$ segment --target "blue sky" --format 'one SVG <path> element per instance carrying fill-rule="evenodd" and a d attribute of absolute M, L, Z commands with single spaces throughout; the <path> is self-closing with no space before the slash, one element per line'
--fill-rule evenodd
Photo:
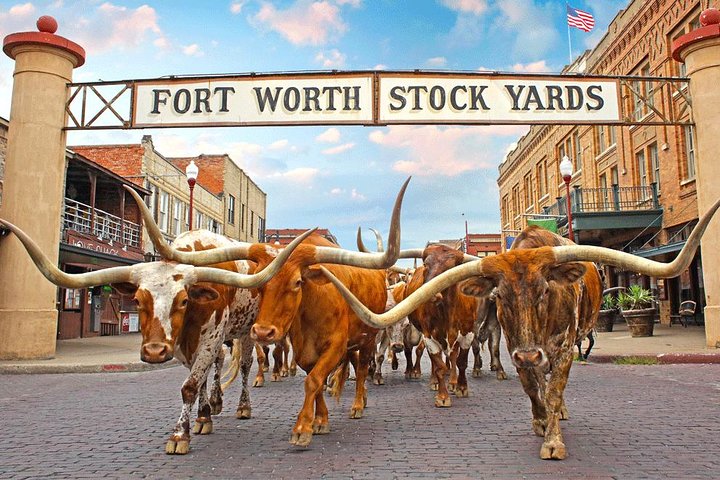
<path fill-rule="evenodd" d="M 35 22 L 40 15 L 53 15 L 60 25 L 57 34 L 79 43 L 88 51 L 86 64 L 74 72 L 74 82 L 152 78 L 166 75 L 325 70 L 359 70 L 430 69 L 469 71 L 486 70 L 510 72 L 560 72 L 570 59 L 564 0 L 420 0 L 146 1 L 56 1 L 38 2 L 0 2 L 0 37 L 19 31 L 36 31 Z M 267 228 L 330 228 L 345 248 L 355 248 L 356 227 L 374 227 L 386 235 L 391 205 L 405 177 L 413 175 L 406 196 L 402 220 L 403 249 L 423 246 L 429 240 L 463 237 L 467 220 L 471 233 L 500 232 L 497 168 L 510 147 L 528 128 L 523 126 L 474 126 L 310 127 L 304 126 L 68 132 L 68 144 L 139 143 L 143 135 L 150 134 L 158 151 L 167 156 L 228 153 L 268 195 Z M 572 0 L 569 5 L 593 13 L 597 26 L 589 34 L 574 28 L 569 32 L 574 56 L 598 44 L 611 20 L 630 0 Z M 9 118 L 13 62 L 3 54 L 0 59 L 0 116 Z"/>

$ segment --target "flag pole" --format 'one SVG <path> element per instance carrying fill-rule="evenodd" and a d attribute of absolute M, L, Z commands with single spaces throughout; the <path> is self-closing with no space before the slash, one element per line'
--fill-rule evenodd
<path fill-rule="evenodd" d="M 566 1 L 566 21 L 568 37 L 569 53 L 569 65 L 572 64 L 572 57 L 573 59 L 572 52 L 571 36 L 570 31 L 570 25 L 568 21 L 567 16 L 568 3 Z"/>

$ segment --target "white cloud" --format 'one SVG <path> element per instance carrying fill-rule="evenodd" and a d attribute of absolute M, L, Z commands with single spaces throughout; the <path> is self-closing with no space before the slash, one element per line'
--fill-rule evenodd
<path fill-rule="evenodd" d="M 351 197 L 353 200 L 357 200 L 362 201 L 366 200 L 366 196 L 358 192 L 356 188 L 353 188 L 351 191 Z"/>
<path fill-rule="evenodd" d="M 385 129 L 372 131 L 368 138 L 376 144 L 393 149 L 406 150 L 404 157 L 394 162 L 393 170 L 404 173 L 422 176 L 455 176 L 468 171 L 492 168 L 500 159 L 493 158 L 488 150 L 491 138 L 497 135 L 517 136 L 521 131 L 527 131 L 525 126 L 466 127 L 410 126 L 392 126 Z"/>
<path fill-rule="evenodd" d="M 340 141 L 341 137 L 340 131 L 337 128 L 333 127 L 328 129 L 316 137 L 315 140 L 319 142 L 328 143 L 337 143 Z"/>
<path fill-rule="evenodd" d="M 547 65 L 545 60 L 524 64 L 518 63 L 512 66 L 512 71 L 516 72 L 533 73 L 537 73 L 550 72 L 551 70 L 549 66 Z"/>
<path fill-rule="evenodd" d="M 441 57 L 433 57 L 426 60 L 426 64 L 429 66 L 434 67 L 444 67 L 447 63 L 447 59 L 444 57 L 439 56 Z"/>
<path fill-rule="evenodd" d="M 290 142 L 286 139 L 282 139 L 276 141 L 272 143 L 268 146 L 268 150 L 273 151 L 283 150 L 287 148 Z"/>
<path fill-rule="evenodd" d="M 497 27 L 513 33 L 515 39 L 511 54 L 523 58 L 536 58 L 556 48 L 559 42 L 559 35 L 554 26 L 554 18 L 557 12 L 555 6 L 552 1 L 542 5 L 537 5 L 531 0 L 499 1 L 497 5 L 502 14 L 496 17 L 495 22 Z"/>
<path fill-rule="evenodd" d="M 204 55 L 204 52 L 199 48 L 201 47 L 197 44 L 190 44 L 192 45 L 183 46 L 182 48 L 182 52 L 184 55 L 196 57 L 200 57 Z"/>
<path fill-rule="evenodd" d="M 34 5 L 29 2 L 28 3 L 15 5 L 10 8 L 8 12 L 10 16 L 27 16 L 33 14 L 36 10 Z"/>
<path fill-rule="evenodd" d="M 326 0 L 322 1 L 299 0 L 287 10 L 279 10 L 269 3 L 264 3 L 259 12 L 252 18 L 256 23 L 278 33 L 295 45 L 321 45 L 327 43 L 331 37 L 336 37 L 346 33 L 347 25 L 341 20 L 339 7 Z"/>
<path fill-rule="evenodd" d="M 295 186 L 299 185 L 303 185 L 307 186 L 313 182 L 317 177 L 320 171 L 316 168 L 306 167 L 302 167 L 290 170 L 285 172 L 277 173 L 270 176 L 272 178 L 280 178 L 284 181 L 286 181 Z"/>
<path fill-rule="evenodd" d="M 335 187 L 330 190 L 330 194 L 333 195 L 339 195 L 345 191 L 338 187 Z"/>
<path fill-rule="evenodd" d="M 235 15 L 240 14 L 244 5 L 245 1 L 236 1 L 231 4 L 230 9 L 231 13 Z"/>
<path fill-rule="evenodd" d="M 383 64 L 378 64 L 373 67 L 373 70 L 385 70 L 387 69 L 387 65 Z"/>
<path fill-rule="evenodd" d="M 315 62 L 321 64 L 323 68 L 332 68 L 336 69 L 344 67 L 346 58 L 346 55 L 342 53 L 336 49 L 333 49 L 328 52 L 318 52 L 315 57 Z"/>
<path fill-rule="evenodd" d="M 487 9 L 487 4 L 486 0 L 442 0 L 441 3 L 450 9 L 456 11 L 463 13 L 467 13 L 475 15 L 482 15 Z"/>
<path fill-rule="evenodd" d="M 324 150 L 321 152 L 325 155 L 335 155 L 346 152 L 347 151 L 355 147 L 355 143 L 345 143 L 345 144 L 330 148 Z"/>
<path fill-rule="evenodd" d="M 338 5 L 346 5 L 346 4 L 356 8 L 360 6 L 362 4 L 362 0 L 335 0 Z"/>

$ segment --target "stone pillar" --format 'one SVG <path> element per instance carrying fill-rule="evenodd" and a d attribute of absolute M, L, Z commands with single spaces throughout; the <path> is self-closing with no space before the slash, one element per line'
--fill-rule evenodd
<path fill-rule="evenodd" d="M 688 76 L 690 80 L 690 94 L 692 101 L 692 113 L 696 128 L 696 183 L 699 215 L 704 214 L 720 196 L 720 182 L 715 178 L 720 148 L 720 135 L 718 135 L 718 115 L 720 115 L 720 80 L 720 12 L 716 8 L 703 11 L 700 17 L 701 27 L 677 39 L 673 45 L 673 59 L 686 64 Z M 701 245 L 706 306 L 704 311 L 707 347 L 718 347 L 720 340 L 720 251 L 717 247 L 717 243 L 720 238 L 720 218 L 714 218 L 707 229 Z"/>
<path fill-rule="evenodd" d="M 72 82 L 72 70 L 84 63 L 85 53 L 82 47 L 53 33 L 57 30 L 57 22 L 51 17 L 43 16 L 37 22 L 38 32 L 24 32 L 6 35 L 2 50 L 15 61 L 14 77 L 5 172 L 3 202 L 0 208 L 0 217 L 14 223 L 30 235 L 53 263 L 58 261 L 62 197 L 65 173 L 66 121 L 65 105 L 68 98 L 67 83 Z M 0 359 L 40 359 L 54 357 L 57 332 L 56 286 L 47 281 L 39 272 L 17 239 L 8 236 L 0 239 Z"/>

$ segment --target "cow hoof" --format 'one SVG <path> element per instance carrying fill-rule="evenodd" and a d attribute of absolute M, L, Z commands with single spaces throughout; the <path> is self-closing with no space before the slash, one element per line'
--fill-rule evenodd
<path fill-rule="evenodd" d="M 464 398 L 469 397 L 469 390 L 467 386 L 461 387 L 459 386 L 455 389 L 454 394 L 459 398 Z"/>
<path fill-rule="evenodd" d="M 421 371 L 414 371 L 410 373 L 410 378 L 414 379 L 418 379 L 421 378 Z"/>
<path fill-rule="evenodd" d="M 569 413 L 567 407 L 564 405 L 562 405 L 560 412 L 560 420 L 568 420 L 569 418 Z"/>
<path fill-rule="evenodd" d="M 256 378 L 254 381 L 252 386 L 255 387 L 263 387 L 264 385 L 264 377 L 256 377 Z"/>
<path fill-rule="evenodd" d="M 442 408 L 451 407 L 452 403 L 451 398 L 449 397 L 442 397 L 436 396 L 435 399 L 435 406 L 439 408 Z"/>
<path fill-rule="evenodd" d="M 373 383 L 376 385 L 384 385 L 384 380 L 382 376 L 375 376 L 373 379 Z"/>
<path fill-rule="evenodd" d="M 250 419 L 251 417 L 251 407 L 247 406 L 243 406 L 245 407 L 238 407 L 235 416 L 238 419 Z"/>
<path fill-rule="evenodd" d="M 326 424 L 314 424 L 313 427 L 313 434 L 316 434 L 321 435 L 330 433 L 330 429 L 329 424 L 325 423 Z"/>
<path fill-rule="evenodd" d="M 280 376 L 283 377 L 288 377 L 288 373 L 289 373 L 287 369 L 283 369 L 282 371 L 281 369 Z"/>
<path fill-rule="evenodd" d="M 534 433 L 538 436 L 544 437 L 545 433 L 546 426 L 546 422 L 541 420 L 535 420 L 535 418 L 532 422 L 532 426 Z"/>
<path fill-rule="evenodd" d="M 391 363 L 391 367 L 393 371 L 398 370 L 399 366 L 399 364 L 398 360 L 395 358 L 394 357 Z"/>
<path fill-rule="evenodd" d="M 364 412 L 363 408 L 359 408 L 353 407 L 350 411 L 350 418 L 353 419 L 359 419 L 363 417 Z"/>
<path fill-rule="evenodd" d="M 189 440 L 174 440 L 170 439 L 166 444 L 165 453 L 171 455 L 186 455 L 189 451 Z"/>
<path fill-rule="evenodd" d="M 271 380 L 272 382 L 276 382 L 281 381 L 281 375 L 277 373 L 273 373 L 271 376 Z"/>
<path fill-rule="evenodd" d="M 477 378 L 482 376 L 482 370 L 480 369 L 473 369 L 472 374 L 473 377 Z"/>
<path fill-rule="evenodd" d="M 542 446 L 540 451 L 540 455 L 541 459 L 562 460 L 566 458 L 567 454 L 565 445 L 559 441 L 552 441 L 550 442 L 544 442 Z"/>
<path fill-rule="evenodd" d="M 455 392 L 457 388 L 457 384 L 455 383 L 449 383 L 448 386 L 448 391 L 451 393 L 455 393 Z"/>
<path fill-rule="evenodd" d="M 295 377 L 297 373 L 297 368 L 290 368 L 289 371 L 289 375 L 293 377 Z"/>
<path fill-rule="evenodd" d="M 306 432 L 298 434 L 293 432 L 290 439 L 290 444 L 300 447 L 307 447 L 311 443 L 313 434 L 310 432 Z"/>
<path fill-rule="evenodd" d="M 211 434 L 213 431 L 213 424 L 211 419 L 207 417 L 198 417 L 195 421 L 193 428 L 193 433 L 201 435 Z"/>
<path fill-rule="evenodd" d="M 437 383 L 430 383 L 429 386 L 430 390 L 434 391 L 438 391 L 439 388 Z"/>
<path fill-rule="evenodd" d="M 496 376 L 497 380 L 507 380 L 508 377 L 507 377 L 506 373 L 502 370 L 497 370 L 496 372 Z"/>

